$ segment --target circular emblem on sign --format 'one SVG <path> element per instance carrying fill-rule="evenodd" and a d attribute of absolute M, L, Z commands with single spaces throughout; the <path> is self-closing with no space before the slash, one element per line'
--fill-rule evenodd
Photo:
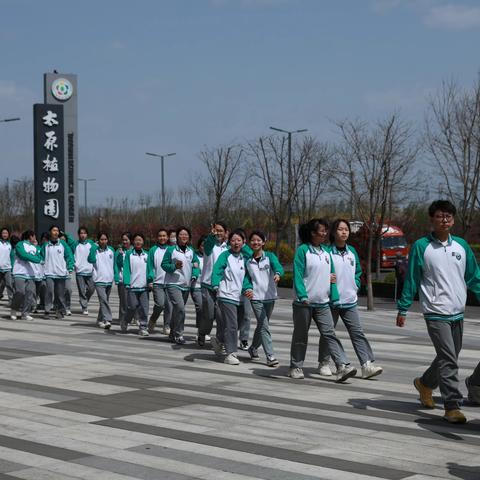
<path fill-rule="evenodd" d="M 57 78 L 52 84 L 51 90 L 53 95 L 57 100 L 64 101 L 68 100 L 72 96 L 73 92 L 73 87 L 70 81 L 64 78 Z"/>

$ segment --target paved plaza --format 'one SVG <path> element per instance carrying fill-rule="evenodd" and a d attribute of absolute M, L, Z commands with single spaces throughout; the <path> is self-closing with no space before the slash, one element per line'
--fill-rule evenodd
<path fill-rule="evenodd" d="M 406 329 L 394 327 L 394 311 L 384 308 L 368 314 L 362 307 L 364 325 L 385 374 L 370 381 L 356 377 L 341 385 L 315 374 L 318 332 L 312 327 L 304 380 L 294 381 L 286 377 L 292 328 L 290 300 L 281 298 L 276 305 L 272 323 L 273 340 L 280 367 L 272 369 L 261 363 L 251 362 L 246 352 L 239 352 L 240 366 L 221 364 L 209 348 L 199 349 L 195 344 L 193 304 L 189 300 L 185 346 L 172 345 L 161 333 L 140 339 L 132 326 L 128 334 L 121 334 L 117 324 L 108 332 L 95 328 L 96 298 L 92 300 L 89 317 L 81 316 L 75 295 L 72 306 L 74 315 L 63 320 L 10 321 L 5 302 L 0 303 L 0 427 L 0 479 L 61 480 L 71 479 L 226 480 L 276 479 L 280 480 L 353 479 L 423 480 L 442 478 L 480 480 L 480 409 L 465 405 L 464 411 L 470 422 L 463 426 L 451 426 L 442 420 L 443 409 L 425 410 L 420 407 L 411 381 L 429 364 L 434 355 L 420 314 L 410 314 Z M 480 359 L 480 318 L 469 311 L 460 363 L 462 383 Z M 342 326 L 337 330 L 354 364 L 359 365 Z M 112 300 L 115 316 L 119 306 L 116 292 Z"/>

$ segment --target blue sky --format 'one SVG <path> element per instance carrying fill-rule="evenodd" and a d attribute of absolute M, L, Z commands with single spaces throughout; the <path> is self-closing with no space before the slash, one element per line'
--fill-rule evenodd
<path fill-rule="evenodd" d="M 22 122 L 0 123 L 0 179 L 32 176 L 32 104 L 42 101 L 42 73 L 54 70 L 79 74 L 79 175 L 98 179 L 89 188 L 89 198 L 98 205 L 107 197 L 137 196 L 141 192 L 160 191 L 159 163 L 143 152 L 177 152 L 166 168 L 166 186 L 174 190 L 201 169 L 197 154 L 204 145 L 224 144 L 266 134 L 270 125 L 288 129 L 306 128 L 320 139 L 331 140 L 336 137 L 330 120 L 348 117 L 375 119 L 396 110 L 421 125 L 426 95 L 436 90 L 443 79 L 453 78 L 469 86 L 479 72 L 480 2 L 463 0 L 169 0 L 93 0 L 50 2 L 31 0 L 0 0 L 0 118 L 22 116 Z"/>

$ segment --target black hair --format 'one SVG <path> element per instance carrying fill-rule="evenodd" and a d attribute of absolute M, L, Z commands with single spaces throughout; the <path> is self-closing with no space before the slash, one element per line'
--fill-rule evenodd
<path fill-rule="evenodd" d="M 437 200 L 433 202 L 432 202 L 428 209 L 428 213 L 430 217 L 434 217 L 435 213 L 438 211 L 450 214 L 453 216 L 457 215 L 456 214 L 456 207 L 448 200 Z"/>
<path fill-rule="evenodd" d="M 130 240 L 131 243 L 133 241 L 133 237 L 131 232 L 127 231 L 126 231 L 122 233 L 121 235 L 122 239 L 124 235 L 125 236 Z"/>
<path fill-rule="evenodd" d="M 327 231 L 328 227 L 328 222 L 324 219 L 319 218 L 315 218 L 304 224 L 300 225 L 299 230 L 299 236 L 302 243 L 310 243 L 312 238 L 312 233 L 317 231 L 319 226 L 323 225 Z"/>
<path fill-rule="evenodd" d="M 169 231 L 165 228 L 164 227 L 160 227 L 157 231 L 157 237 L 159 233 L 162 232 L 166 232 L 167 234 L 168 235 L 169 235 Z"/>
<path fill-rule="evenodd" d="M 35 236 L 35 232 L 32 230 L 27 230 L 23 232 L 21 237 L 23 241 L 24 240 L 30 240 L 28 239 L 32 236 Z"/>
<path fill-rule="evenodd" d="M 20 240 L 20 238 L 16 235 L 11 235 L 10 239 L 10 243 L 13 249 L 16 245 Z"/>
<path fill-rule="evenodd" d="M 178 236 L 180 232 L 184 230 L 188 233 L 189 237 L 189 240 L 191 240 L 192 234 L 191 236 L 191 232 L 189 228 L 184 226 L 181 226 L 177 228 L 175 232 L 177 239 L 178 242 Z"/>
<path fill-rule="evenodd" d="M 206 240 L 207 236 L 208 235 L 203 235 L 198 239 L 197 244 L 197 248 L 201 248 L 200 247 L 205 240 Z"/>
<path fill-rule="evenodd" d="M 174 229 L 171 229 L 167 230 L 167 232 L 169 236 L 173 233 L 176 233 L 176 230 Z"/>
<path fill-rule="evenodd" d="M 4 226 L 0 229 L 0 234 L 3 233 L 4 229 L 5 230 L 7 231 L 9 236 L 10 236 L 10 229 L 8 227 Z"/>
<path fill-rule="evenodd" d="M 104 235 L 108 238 L 106 239 L 109 240 L 109 236 L 107 232 L 103 231 L 99 231 L 97 236 L 97 240 L 100 240 L 101 236 Z"/>
<path fill-rule="evenodd" d="M 80 226 L 77 231 L 77 233 L 79 236 L 81 232 L 84 231 L 88 234 L 87 235 L 89 234 L 88 229 L 84 226 Z"/>
<path fill-rule="evenodd" d="M 341 223 L 345 223 L 347 226 L 350 235 L 351 231 L 351 228 L 348 220 L 342 218 L 338 218 L 331 224 L 329 238 L 331 244 L 334 244 L 335 240 L 335 234 L 340 224 Z"/>
<path fill-rule="evenodd" d="M 220 225 L 226 232 L 228 229 L 227 224 L 223 221 L 214 221 L 213 223 L 214 227 L 216 225 Z"/>
<path fill-rule="evenodd" d="M 47 232 L 42 232 L 40 236 L 40 241 L 43 241 L 45 239 L 48 243 L 49 239 L 49 233 Z"/>
<path fill-rule="evenodd" d="M 245 243 L 246 237 L 244 229 L 238 228 L 230 232 L 229 235 L 228 239 L 230 242 L 232 238 L 235 234 L 236 235 L 240 236 L 243 240 Z"/>
<path fill-rule="evenodd" d="M 145 238 L 144 234 L 140 233 L 136 232 L 138 233 L 133 234 L 132 236 L 132 240 L 133 240 L 137 237 L 141 237 L 144 242 L 145 242 Z"/>
<path fill-rule="evenodd" d="M 253 236 L 257 236 L 261 238 L 263 242 L 266 242 L 266 237 L 265 233 L 259 230 L 253 230 L 249 236 L 249 241 L 251 241 Z"/>
<path fill-rule="evenodd" d="M 57 228 L 59 231 L 60 233 L 61 230 L 59 226 L 60 225 L 54 224 L 52 224 L 49 228 L 49 232 L 50 232 L 55 228 Z"/>

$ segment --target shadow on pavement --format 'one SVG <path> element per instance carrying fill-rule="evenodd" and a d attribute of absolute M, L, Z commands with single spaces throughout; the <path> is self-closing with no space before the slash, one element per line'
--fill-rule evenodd
<path fill-rule="evenodd" d="M 448 462 L 446 465 L 448 469 L 449 474 L 460 479 L 465 480 L 476 480 L 480 479 L 480 466 L 469 466 L 463 465 L 453 462 Z"/>

